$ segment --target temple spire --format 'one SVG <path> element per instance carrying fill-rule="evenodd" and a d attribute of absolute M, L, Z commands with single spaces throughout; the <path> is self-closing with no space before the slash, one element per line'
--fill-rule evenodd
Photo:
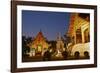
<path fill-rule="evenodd" d="M 42 32 L 41 28 L 40 31 L 41 32 Z"/>

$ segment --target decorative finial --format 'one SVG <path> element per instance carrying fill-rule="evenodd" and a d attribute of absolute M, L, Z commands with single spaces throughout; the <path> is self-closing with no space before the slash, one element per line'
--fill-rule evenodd
<path fill-rule="evenodd" d="M 42 32 L 41 28 L 40 31 L 41 32 Z"/>

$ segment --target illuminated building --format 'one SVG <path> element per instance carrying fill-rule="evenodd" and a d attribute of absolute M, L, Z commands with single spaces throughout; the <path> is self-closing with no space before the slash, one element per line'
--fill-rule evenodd
<path fill-rule="evenodd" d="M 70 22 L 68 31 L 67 35 L 71 38 L 71 42 L 69 42 L 73 44 L 71 46 L 73 47 L 67 49 L 70 50 L 71 54 L 74 55 L 75 55 L 76 52 L 79 52 L 80 54 L 80 56 L 84 56 L 85 51 L 86 52 L 90 53 L 89 52 L 90 47 L 89 49 L 90 35 L 90 19 L 89 14 L 76 13 L 72 13 L 70 17 Z"/>
<path fill-rule="evenodd" d="M 40 31 L 34 39 L 30 46 L 31 50 L 30 52 L 32 53 L 30 54 L 35 53 L 35 55 L 44 55 L 42 54 L 46 51 L 44 50 L 47 50 L 49 46 L 47 42 L 46 41 L 45 37 L 44 37 L 42 32 Z"/>
<path fill-rule="evenodd" d="M 90 31 L 90 27 L 89 16 L 88 14 L 84 14 L 78 13 L 80 14 L 76 13 L 72 13 L 70 18 L 70 22 L 68 31 L 67 35 L 71 38 L 71 41 L 75 44 L 80 43 L 84 43 L 89 42 L 90 38 L 90 33 L 89 35 Z"/>

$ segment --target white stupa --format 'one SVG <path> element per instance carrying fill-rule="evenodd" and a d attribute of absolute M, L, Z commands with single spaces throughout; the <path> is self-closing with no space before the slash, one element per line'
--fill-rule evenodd
<path fill-rule="evenodd" d="M 58 57 L 62 57 L 62 54 L 61 54 L 63 50 L 64 46 L 63 40 L 62 39 L 60 33 L 58 33 L 57 38 L 56 42 L 57 40 L 56 49 L 57 47 L 57 52 L 56 56 Z"/>

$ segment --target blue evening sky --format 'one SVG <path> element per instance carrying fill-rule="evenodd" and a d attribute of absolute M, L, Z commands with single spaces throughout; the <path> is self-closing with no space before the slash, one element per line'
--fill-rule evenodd
<path fill-rule="evenodd" d="M 56 40 L 58 32 L 59 33 L 60 33 L 62 37 L 63 37 L 66 32 L 67 32 L 69 23 L 70 15 L 70 13 L 64 12 L 54 12 L 40 11 L 35 11 L 23 10 L 22 13 L 22 31 L 23 35 L 27 36 L 28 38 L 28 36 L 31 37 L 36 37 L 36 36 L 40 30 L 41 30 L 44 36 L 45 37 L 49 40 Z"/>

